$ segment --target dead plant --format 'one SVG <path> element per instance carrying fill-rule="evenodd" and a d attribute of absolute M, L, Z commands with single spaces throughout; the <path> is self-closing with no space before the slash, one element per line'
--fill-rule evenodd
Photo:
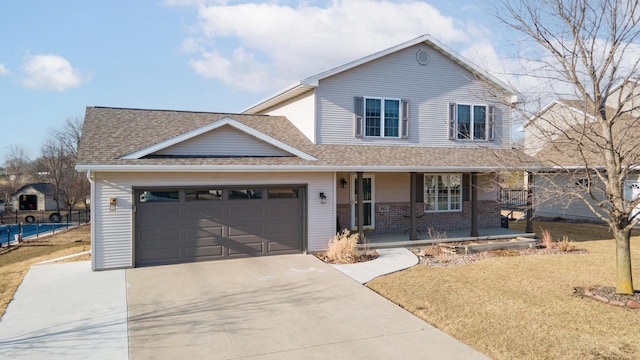
<path fill-rule="evenodd" d="M 439 240 L 443 240 L 447 238 L 447 235 L 446 231 L 439 231 L 437 230 L 432 227 L 426 227 L 426 232 L 430 239 Z"/>
<path fill-rule="evenodd" d="M 550 230 L 546 229 L 541 229 L 541 236 L 539 240 L 540 244 L 544 246 L 545 248 L 549 249 L 553 248 L 554 243 L 554 239 L 553 238 Z"/>
<path fill-rule="evenodd" d="M 556 243 L 556 246 L 559 251 L 566 252 L 570 252 L 576 250 L 576 245 L 575 247 L 574 242 L 572 239 L 565 235 L 566 236 L 563 236 L 562 240 Z"/>
<path fill-rule="evenodd" d="M 326 261 L 332 263 L 352 263 L 357 262 L 358 256 L 357 246 L 359 238 L 359 233 L 351 233 L 348 229 L 344 229 L 329 240 L 328 248 L 325 254 Z"/>

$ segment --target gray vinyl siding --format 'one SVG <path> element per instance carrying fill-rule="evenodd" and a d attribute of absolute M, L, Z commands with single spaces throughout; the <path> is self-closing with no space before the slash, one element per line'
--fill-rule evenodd
<path fill-rule="evenodd" d="M 454 147 L 495 146 L 509 146 L 511 123 L 511 112 L 509 107 L 500 104 L 490 95 L 497 90 L 488 91 L 485 83 L 475 80 L 472 74 L 448 58 L 423 44 L 419 44 L 320 81 L 316 94 L 317 120 L 317 140 L 319 144 L 369 144 Z M 405 99 L 410 101 L 409 139 L 389 138 L 354 137 L 354 100 L 356 96 Z M 495 141 L 465 141 L 448 139 L 448 106 L 449 102 L 475 104 L 496 105 L 495 134 Z M 431 60 L 427 65 L 419 65 L 416 60 L 416 53 L 422 47 L 429 52 Z M 509 95 L 505 93 L 501 97 L 500 102 L 505 102 Z"/>
<path fill-rule="evenodd" d="M 561 188 L 566 188 L 575 187 L 576 177 L 557 175 L 551 179 L 544 176 L 536 175 L 534 178 L 534 215 L 537 217 L 544 217 L 553 218 L 558 217 L 568 219 L 599 220 L 599 219 L 582 200 L 576 197 L 568 195 L 562 195 L 555 191 L 550 191 L 546 189 Z M 547 185 L 552 181 L 556 185 Z"/>
<path fill-rule="evenodd" d="M 305 93 L 276 106 L 261 112 L 263 114 L 277 116 L 284 116 L 306 136 L 311 142 L 316 143 L 316 127 L 314 122 L 315 116 L 315 100 L 314 91 L 309 91 Z"/>
<path fill-rule="evenodd" d="M 318 251 L 326 249 L 328 241 L 335 233 L 336 224 L 335 199 L 334 193 L 335 189 L 333 172 L 324 173 L 152 173 L 95 173 L 95 193 L 96 201 L 92 223 L 94 236 L 92 240 L 94 248 L 94 269 L 103 269 L 129 267 L 133 266 L 134 233 L 133 224 L 133 188 L 154 187 L 175 187 L 229 185 L 263 185 L 280 184 L 303 185 L 307 187 L 306 214 L 306 237 L 304 245 L 308 251 Z M 117 211 L 109 211 L 109 197 L 117 197 Z M 322 205 L 319 198 L 320 191 L 327 195 L 327 203 Z"/>
<path fill-rule="evenodd" d="M 161 150 L 153 154 L 162 155 L 173 155 L 184 156 L 195 155 L 218 156 L 292 156 L 290 153 L 265 142 L 231 126 L 224 126 L 206 133 Z"/>

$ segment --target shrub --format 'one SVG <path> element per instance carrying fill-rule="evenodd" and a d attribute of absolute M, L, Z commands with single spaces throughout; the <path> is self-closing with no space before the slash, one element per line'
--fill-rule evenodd
<path fill-rule="evenodd" d="M 576 248 L 572 239 L 565 235 L 561 241 L 557 242 L 556 246 L 559 251 L 566 252 L 574 251 Z"/>
<path fill-rule="evenodd" d="M 432 227 L 427 227 L 426 232 L 430 239 L 439 240 L 443 240 L 447 238 L 447 235 L 446 231 L 439 231 L 437 230 Z"/>
<path fill-rule="evenodd" d="M 358 256 L 357 245 L 359 238 L 359 233 L 351 233 L 348 229 L 344 229 L 329 240 L 328 247 L 325 256 L 327 262 L 334 263 L 352 263 L 357 262 Z"/>
<path fill-rule="evenodd" d="M 553 247 L 554 241 L 550 230 L 546 229 L 541 229 L 541 233 L 540 242 L 544 247 L 549 249 Z"/>

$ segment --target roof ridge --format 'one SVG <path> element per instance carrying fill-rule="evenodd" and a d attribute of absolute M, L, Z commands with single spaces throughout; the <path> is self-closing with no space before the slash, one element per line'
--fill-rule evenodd
<path fill-rule="evenodd" d="M 248 114 L 228 112 L 215 112 L 211 111 L 191 110 L 160 109 L 140 108 L 117 107 L 105 106 L 87 106 L 87 108 L 118 110 L 146 111 L 155 112 L 162 112 L 183 113 L 206 114 L 227 115 L 232 116 L 236 115 L 245 116 L 273 117 L 279 117 L 281 116 L 276 116 L 261 114 Z"/>

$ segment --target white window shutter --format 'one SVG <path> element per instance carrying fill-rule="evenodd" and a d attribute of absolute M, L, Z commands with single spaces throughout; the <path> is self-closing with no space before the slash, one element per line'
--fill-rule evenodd
<path fill-rule="evenodd" d="M 409 138 L 409 126 L 410 112 L 409 100 L 401 100 L 402 108 L 401 106 L 402 112 L 401 133 L 401 137 L 404 138 Z"/>
<path fill-rule="evenodd" d="M 363 137 L 364 131 L 363 113 L 364 111 L 364 101 L 363 97 L 354 97 L 354 137 Z"/>
<path fill-rule="evenodd" d="M 495 106 L 491 104 L 488 108 L 488 119 L 487 140 L 492 141 L 494 140 L 495 136 Z"/>
<path fill-rule="evenodd" d="M 457 104 L 455 103 L 449 103 L 449 109 L 448 130 L 448 138 L 452 140 L 456 138 L 456 112 Z"/>

